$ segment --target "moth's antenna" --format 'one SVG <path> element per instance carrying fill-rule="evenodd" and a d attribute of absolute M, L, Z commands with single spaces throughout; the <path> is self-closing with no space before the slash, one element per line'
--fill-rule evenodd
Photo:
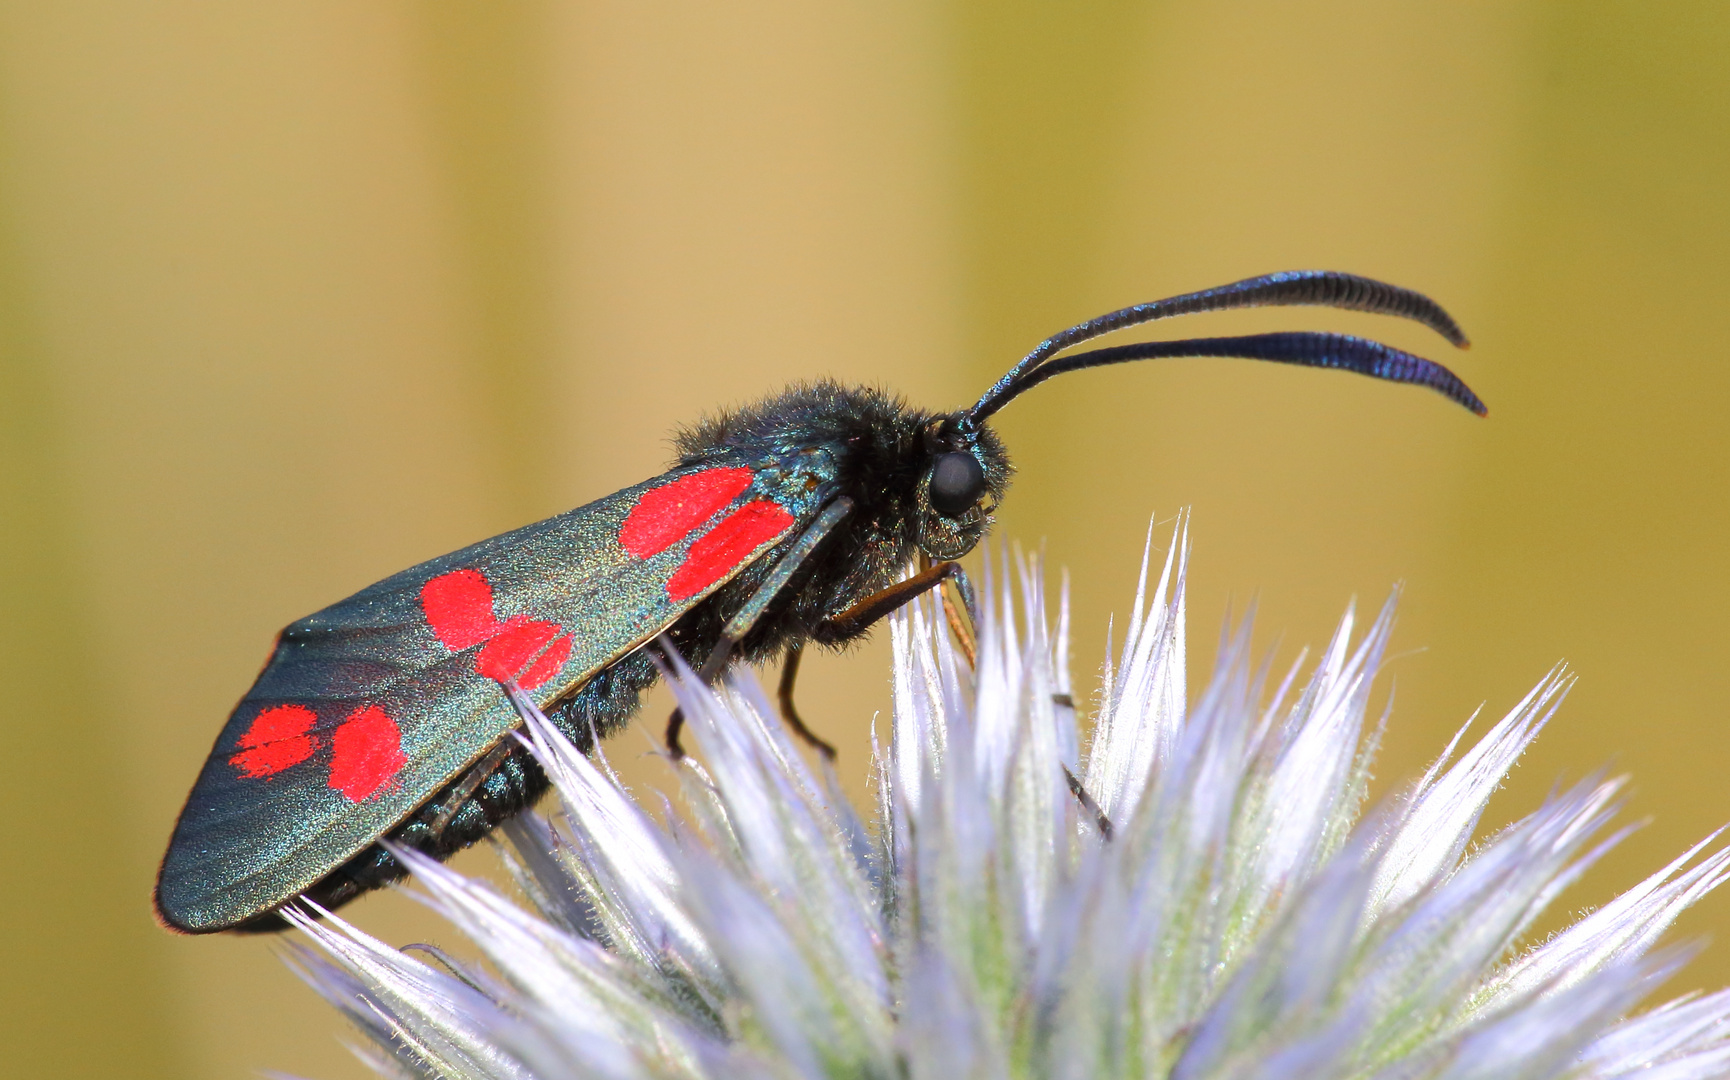
<path fill-rule="evenodd" d="M 1050 357 L 1064 349 L 1120 329 L 1172 316 L 1258 306 L 1315 305 L 1408 318 L 1428 326 L 1460 348 L 1470 347 L 1468 339 L 1453 318 L 1437 303 L 1420 293 L 1359 276 L 1331 271 L 1288 271 L 1243 280 L 1231 284 L 1128 307 L 1094 318 L 1044 340 L 989 389 L 966 415 L 970 421 L 982 421 L 1025 390 L 1050 376 L 1041 374 Z M 1258 356 L 1253 358 L 1307 363 L 1293 356 Z M 1374 374 L 1350 363 L 1317 365 L 1338 366 Z M 1151 355 L 1220 355 L 1192 352 Z M 1103 363 L 1144 358 L 1124 356 L 1119 360 L 1099 360 Z"/>
<path fill-rule="evenodd" d="M 1219 357 L 1242 358 L 1346 370 L 1389 381 L 1431 387 L 1479 415 L 1487 415 L 1487 407 L 1466 384 L 1443 365 L 1371 340 L 1340 334 L 1309 332 L 1283 332 L 1255 335 L 1138 343 L 1089 351 L 1052 359 L 1028 372 L 1007 393 L 989 404 L 983 415 L 977 406 L 969 416 L 979 421 L 1022 392 L 1058 374 L 1082 369 L 1151 358 L 1188 357 Z"/>

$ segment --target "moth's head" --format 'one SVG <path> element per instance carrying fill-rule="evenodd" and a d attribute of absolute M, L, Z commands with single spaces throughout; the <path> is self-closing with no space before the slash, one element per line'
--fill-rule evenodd
<path fill-rule="evenodd" d="M 917 543 L 923 553 L 933 560 L 956 559 L 968 553 L 978 544 L 991 524 L 992 515 L 1009 484 L 1013 469 L 1002 443 L 991 428 L 968 422 L 963 412 L 933 418 L 922 430 L 924 465 L 916 493 Z"/>

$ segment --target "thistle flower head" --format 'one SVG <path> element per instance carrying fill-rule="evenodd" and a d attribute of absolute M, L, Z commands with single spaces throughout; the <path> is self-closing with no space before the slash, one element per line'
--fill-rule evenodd
<path fill-rule="evenodd" d="M 932 601 L 894 617 L 894 713 L 888 746 L 878 748 L 873 820 L 858 817 L 828 771 L 812 771 L 749 674 L 710 690 L 680 664 L 669 675 L 702 762 L 678 767 L 687 813 L 639 805 L 596 758 L 585 758 L 523 699 L 527 738 L 557 787 L 557 807 L 510 824 L 505 859 L 526 900 L 518 901 L 405 850 L 424 899 L 478 945 L 486 970 L 391 948 L 336 917 L 291 916 L 319 947 L 292 956 L 302 975 L 372 1038 L 366 1057 L 382 1075 L 473 1078 L 958 1077 L 1386 1078 L 1707 1077 L 1730 1072 L 1730 991 L 1635 1010 L 1687 954 L 1653 947 L 1679 912 L 1730 874 L 1730 853 L 1696 847 L 1615 901 L 1533 948 L 1522 943 L 1537 916 L 1612 843 L 1622 780 L 1590 777 L 1468 852 L 1490 794 L 1560 703 L 1570 679 L 1556 670 L 1463 754 L 1458 736 L 1428 773 L 1393 801 L 1361 813 L 1379 724 L 1365 721 L 1371 685 L 1389 637 L 1391 602 L 1359 637 L 1350 612 L 1301 684 L 1299 667 L 1275 679 L 1251 661 L 1247 625 L 1226 639 L 1214 676 L 1191 705 L 1185 688 L 1184 577 L 1187 541 L 1181 527 L 1152 587 L 1145 569 L 1120 651 L 1107 661 L 1085 751 L 1070 701 L 1066 596 L 1052 615 L 1036 566 L 1007 560 L 985 589 L 976 663 L 958 654 Z"/>

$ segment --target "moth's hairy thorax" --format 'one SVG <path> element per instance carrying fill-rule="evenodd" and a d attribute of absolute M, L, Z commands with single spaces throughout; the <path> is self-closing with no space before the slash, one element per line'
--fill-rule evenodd
<path fill-rule="evenodd" d="M 877 591 L 896 581 L 916 556 L 918 487 L 930 457 L 925 432 L 935 416 L 879 391 L 822 382 L 796 386 L 771 399 L 709 418 L 677 435 L 675 443 L 680 466 L 730 460 L 766 470 L 805 457 L 820 462 L 828 498 L 846 496 L 854 508 L 790 583 L 743 645 L 747 659 L 762 659 L 860 597 Z M 692 623 L 707 623 L 722 619 L 741 606 L 769 571 L 774 559 L 763 559 L 722 588 Z M 685 626 L 694 643 L 708 644 L 708 626 Z"/>

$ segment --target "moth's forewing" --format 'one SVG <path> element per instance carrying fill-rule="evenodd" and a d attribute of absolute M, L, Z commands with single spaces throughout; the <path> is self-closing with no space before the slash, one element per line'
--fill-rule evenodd
<path fill-rule="evenodd" d="M 661 631 L 743 568 L 811 521 L 825 493 L 780 468 L 717 462 L 677 469 L 557 517 L 491 539 L 404 571 L 286 628 L 262 674 L 228 720 L 184 808 L 159 875 L 156 904 L 165 923 L 193 932 L 225 929 L 287 901 L 386 833 L 518 724 L 499 682 L 480 671 L 513 670 L 536 703 L 546 705 Z"/>

